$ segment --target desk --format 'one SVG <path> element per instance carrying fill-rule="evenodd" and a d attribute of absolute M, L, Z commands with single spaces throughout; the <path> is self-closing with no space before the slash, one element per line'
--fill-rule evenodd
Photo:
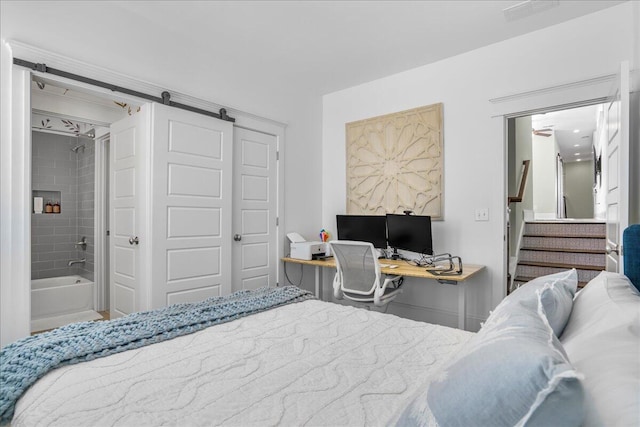
<path fill-rule="evenodd" d="M 416 266 L 402 260 L 393 260 L 386 259 L 380 260 L 380 264 L 397 265 L 397 268 L 381 267 L 382 274 L 395 275 L 435 280 L 441 283 L 452 284 L 458 286 L 458 328 L 464 330 L 466 321 L 466 280 L 475 275 L 485 267 L 481 265 L 463 264 L 463 273 L 460 275 L 440 275 L 436 276 L 428 272 L 425 267 Z M 315 266 L 315 291 L 316 297 L 322 299 L 322 276 L 321 267 L 336 269 L 336 265 L 333 257 L 319 260 L 306 260 L 284 257 L 282 261 L 288 263 L 292 263 Z"/>

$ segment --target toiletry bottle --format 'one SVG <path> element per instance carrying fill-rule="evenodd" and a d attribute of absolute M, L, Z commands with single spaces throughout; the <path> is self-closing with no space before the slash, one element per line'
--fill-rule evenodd
<path fill-rule="evenodd" d="M 60 213 L 61 211 L 60 205 L 59 202 L 55 202 L 53 206 L 53 213 Z"/>
<path fill-rule="evenodd" d="M 45 207 L 45 213 L 52 213 L 53 209 L 53 207 L 50 201 L 47 201 L 47 203 Z"/>
<path fill-rule="evenodd" d="M 34 213 L 38 214 L 42 214 L 44 210 L 43 198 L 41 197 L 34 197 Z"/>

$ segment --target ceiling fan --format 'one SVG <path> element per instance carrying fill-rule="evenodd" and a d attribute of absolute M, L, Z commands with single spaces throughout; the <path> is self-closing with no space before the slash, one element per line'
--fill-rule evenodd
<path fill-rule="evenodd" d="M 552 135 L 552 129 L 548 127 L 549 128 L 539 129 L 532 129 L 532 133 L 535 135 L 539 136 L 548 137 Z"/>

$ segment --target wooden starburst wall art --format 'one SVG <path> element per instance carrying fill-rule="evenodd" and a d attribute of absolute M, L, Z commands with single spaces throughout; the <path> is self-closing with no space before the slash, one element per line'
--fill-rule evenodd
<path fill-rule="evenodd" d="M 384 115 L 346 124 L 346 147 L 347 213 L 377 215 L 388 213 L 402 213 L 406 210 L 410 210 L 417 215 L 429 215 L 436 220 L 443 220 L 443 123 L 442 102 L 405 111 Z"/>

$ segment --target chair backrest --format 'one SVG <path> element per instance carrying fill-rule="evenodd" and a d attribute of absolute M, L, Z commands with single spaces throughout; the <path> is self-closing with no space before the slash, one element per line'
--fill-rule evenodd
<path fill-rule="evenodd" d="M 329 243 L 336 262 L 337 273 L 340 277 L 342 290 L 348 292 L 363 295 L 372 295 L 380 280 L 380 268 L 377 258 L 377 252 L 372 244 L 368 242 L 338 240 Z"/>

